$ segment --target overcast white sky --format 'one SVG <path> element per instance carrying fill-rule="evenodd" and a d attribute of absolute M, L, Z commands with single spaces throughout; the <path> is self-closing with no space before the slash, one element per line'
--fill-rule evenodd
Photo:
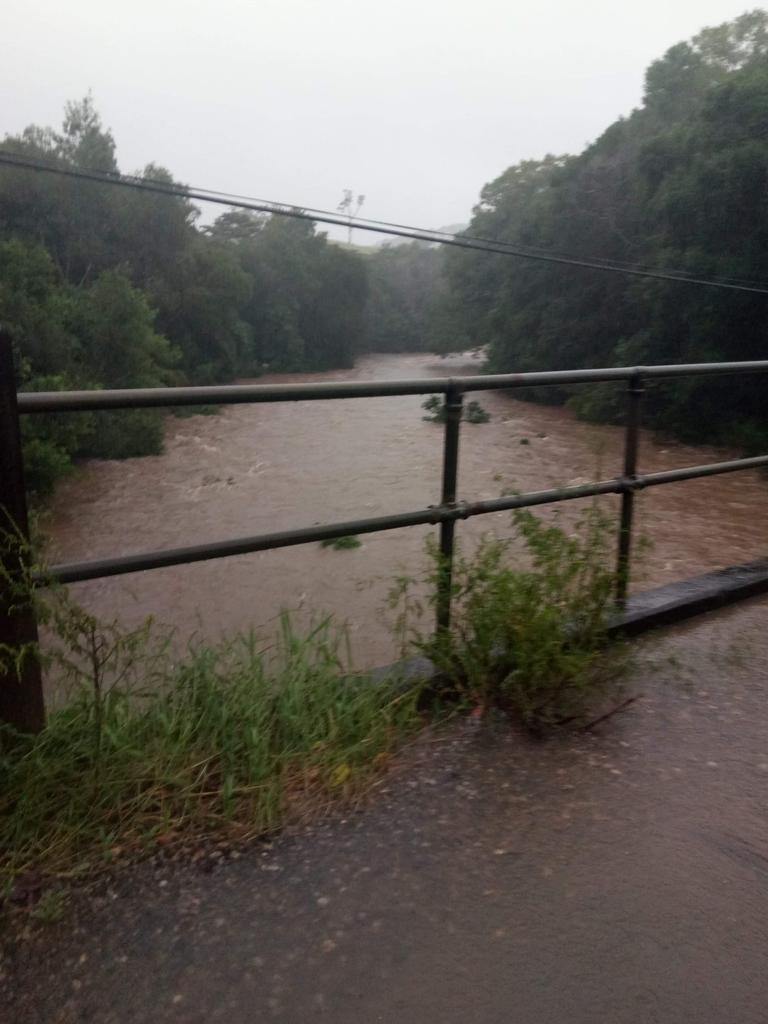
<path fill-rule="evenodd" d="M 189 184 L 323 208 L 335 208 L 345 186 L 367 195 L 363 215 L 433 227 L 466 221 L 483 184 L 520 159 L 579 150 L 617 117 L 640 103 L 644 68 L 673 44 L 756 5 L 745 0 L 477 0 L 197 0 L 2 0 L 3 59 L 0 65 L 0 135 L 21 130 L 27 123 L 59 124 L 64 101 L 92 92 L 98 109 L 117 139 L 120 168 L 130 172 L 153 160 Z"/>

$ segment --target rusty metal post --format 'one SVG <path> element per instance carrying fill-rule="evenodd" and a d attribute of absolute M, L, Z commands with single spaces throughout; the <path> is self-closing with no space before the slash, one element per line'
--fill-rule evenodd
<path fill-rule="evenodd" d="M 445 419 L 441 505 L 451 505 L 455 503 L 457 492 L 458 464 L 460 427 L 463 409 L 463 393 L 457 389 L 448 389 L 446 393 L 443 407 Z M 447 519 L 440 524 L 440 563 L 438 571 L 437 614 L 437 632 L 447 632 L 450 626 L 455 526 L 455 519 Z"/>
<path fill-rule="evenodd" d="M 627 405 L 623 481 L 625 486 L 622 492 L 621 512 L 619 532 L 617 567 L 616 603 L 619 608 L 625 608 L 629 584 L 634 506 L 634 485 L 637 475 L 637 461 L 639 437 L 641 403 L 644 392 L 643 382 L 640 373 L 636 371 L 630 379 L 627 391 Z"/>
<path fill-rule="evenodd" d="M 38 630 L 31 599 L 28 604 L 23 593 L 16 593 L 14 584 L 24 585 L 23 550 L 29 539 L 29 527 L 23 473 L 21 442 L 11 339 L 9 334 L 0 327 L 0 562 L 3 572 L 0 578 L 0 722 L 6 723 L 23 732 L 38 732 L 45 724 L 45 713 L 41 671 L 38 655 Z"/>

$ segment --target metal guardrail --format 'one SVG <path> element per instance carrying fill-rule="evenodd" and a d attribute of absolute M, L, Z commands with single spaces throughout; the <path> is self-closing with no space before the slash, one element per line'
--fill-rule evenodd
<path fill-rule="evenodd" d="M 768 466 L 768 455 L 727 461 L 650 474 L 637 474 L 637 462 L 641 404 L 645 381 L 689 376 L 768 373 L 768 361 L 687 364 L 400 380 L 271 385 L 244 385 L 67 392 L 15 393 L 9 338 L 0 337 L 0 502 L 21 530 L 26 531 L 26 503 L 23 484 L 19 415 L 139 408 L 343 399 L 435 394 L 444 395 L 444 433 L 442 486 L 439 504 L 403 513 L 347 521 L 119 557 L 58 565 L 49 568 L 45 578 L 68 583 L 321 541 L 353 534 L 378 532 L 425 524 L 439 525 L 442 567 L 438 582 L 437 630 L 448 630 L 450 623 L 455 524 L 458 520 L 484 514 L 613 493 L 622 497 L 617 562 L 617 605 L 625 605 L 629 578 L 635 493 L 640 489 L 720 474 Z M 457 501 L 459 443 L 464 393 L 485 390 L 504 390 L 598 382 L 626 382 L 628 386 L 624 463 L 622 476 L 579 486 L 559 488 L 480 501 Z M 0 643 L 13 641 L 19 629 L 0 602 Z M 9 719 L 3 700 L 0 686 L 0 719 Z M 24 634 L 37 636 L 33 622 Z"/>
<path fill-rule="evenodd" d="M 23 392 L 18 395 L 19 413 L 65 412 L 94 410 L 318 400 L 429 394 L 463 394 L 470 391 L 501 390 L 585 383 L 635 381 L 691 376 L 768 373 L 768 361 L 735 362 L 659 365 L 508 374 L 426 378 L 386 381 L 327 382 L 303 384 L 239 385 L 60 392 Z"/>

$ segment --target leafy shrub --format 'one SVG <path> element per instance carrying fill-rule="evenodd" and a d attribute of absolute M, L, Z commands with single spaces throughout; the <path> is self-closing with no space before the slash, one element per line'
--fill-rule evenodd
<path fill-rule="evenodd" d="M 413 596 L 413 578 L 401 577 L 390 595 L 391 606 L 400 609 L 398 627 L 402 638 L 433 659 L 438 669 L 466 701 L 484 708 L 494 706 L 504 709 L 532 730 L 583 720 L 599 694 L 619 680 L 623 663 L 620 645 L 608 644 L 607 623 L 613 604 L 615 573 L 606 567 L 613 552 L 613 536 L 609 522 L 594 505 L 580 518 L 572 535 L 558 525 L 548 525 L 527 510 L 514 511 L 517 539 L 483 539 L 472 558 L 456 558 L 453 575 L 451 629 L 436 636 L 423 634 L 414 623 L 424 611 L 423 604 Z M 430 544 L 432 568 L 428 579 L 434 595 L 442 567 L 438 550 Z M 522 540 L 527 551 L 529 566 L 521 568 L 518 540 Z"/>
<path fill-rule="evenodd" d="M 23 447 L 24 477 L 26 486 L 31 495 L 39 499 L 50 496 L 53 492 L 56 482 L 69 474 L 74 467 L 69 453 L 52 439 L 35 437 L 27 440 Z"/>
<path fill-rule="evenodd" d="M 93 428 L 84 441 L 79 454 L 83 457 L 91 457 L 109 459 L 120 459 L 159 454 L 163 451 L 164 433 L 164 411 L 153 409 L 127 410 L 99 412 L 93 414 Z"/>
<path fill-rule="evenodd" d="M 87 413 L 71 414 L 62 413 L 20 417 L 25 480 L 28 491 L 37 499 L 44 498 L 52 493 L 57 481 L 72 471 L 74 461 L 86 438 L 93 433 L 93 414 Z M 77 388 L 75 383 L 64 375 L 48 375 L 26 380 L 23 385 L 23 391 L 63 391 Z"/>

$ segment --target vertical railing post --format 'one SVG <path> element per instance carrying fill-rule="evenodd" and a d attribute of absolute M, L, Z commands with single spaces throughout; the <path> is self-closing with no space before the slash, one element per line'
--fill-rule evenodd
<path fill-rule="evenodd" d="M 0 576 L 0 722 L 6 723 L 23 732 L 37 732 L 44 726 L 45 714 L 41 670 L 37 649 L 38 631 L 33 606 L 24 591 L 24 559 L 28 554 L 29 530 L 12 348 L 10 335 L 0 327 L 0 566 L 3 570 Z"/>
<path fill-rule="evenodd" d="M 457 493 L 458 465 L 460 427 L 463 409 L 463 393 L 457 388 L 449 388 L 446 392 L 443 406 L 445 421 L 441 505 L 455 504 Z M 450 627 L 454 545 L 456 519 L 451 519 L 440 522 L 440 563 L 438 571 L 438 582 L 436 615 L 438 633 L 446 633 Z"/>
<path fill-rule="evenodd" d="M 641 403 L 644 390 L 642 377 L 640 371 L 635 371 L 629 381 L 627 392 L 626 424 L 623 479 L 625 486 L 622 493 L 618 548 L 616 595 L 616 603 L 619 608 L 624 608 L 626 604 L 630 573 L 632 536 L 635 494 L 632 485 L 637 475 L 637 461 L 639 438 Z"/>

